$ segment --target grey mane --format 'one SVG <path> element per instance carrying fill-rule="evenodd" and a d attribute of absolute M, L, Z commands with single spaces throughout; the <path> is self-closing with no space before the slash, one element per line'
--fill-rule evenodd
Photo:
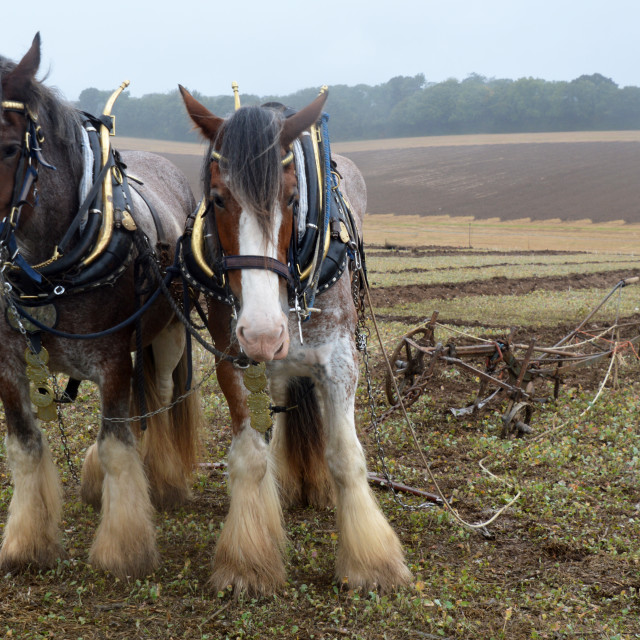
<path fill-rule="evenodd" d="M 51 149 L 55 148 L 57 154 L 66 157 L 73 175 L 78 175 L 82 164 L 80 128 L 81 120 L 79 112 L 61 98 L 55 90 L 47 87 L 37 80 L 31 80 L 28 93 L 21 98 L 37 116 L 45 136 L 45 141 L 43 145 L 43 154 L 45 158 L 51 155 Z M 16 67 L 15 63 L 4 57 L 0 57 L 0 100 L 4 99 L 2 95 L 2 86 L 1 79 L 4 74 L 10 72 Z"/>
<path fill-rule="evenodd" d="M 249 208 L 257 214 L 261 227 L 265 232 L 269 229 L 273 210 L 281 190 L 282 172 L 280 146 L 279 142 L 283 120 L 281 114 L 269 108 L 253 106 L 241 108 L 226 120 L 218 136 L 220 144 L 219 151 L 224 160 L 221 164 L 221 169 L 229 187 L 235 198 L 244 206 Z"/>

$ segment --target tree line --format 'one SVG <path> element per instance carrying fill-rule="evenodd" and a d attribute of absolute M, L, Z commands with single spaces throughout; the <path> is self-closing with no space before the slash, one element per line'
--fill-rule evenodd
<path fill-rule="evenodd" d="M 427 82 L 423 74 L 395 77 L 380 85 L 332 85 L 326 109 L 330 116 L 329 125 L 333 141 L 394 137 L 484 133 L 640 129 L 640 88 L 632 86 L 620 87 L 612 80 L 597 73 L 581 76 L 571 81 L 548 81 L 529 77 L 515 80 L 488 78 L 474 74 L 461 81 L 452 78 L 438 83 Z M 136 99 L 125 93 L 117 101 L 115 108 L 118 135 L 173 140 L 192 141 L 196 139 L 177 89 L 173 92 L 149 94 Z M 317 96 L 318 88 L 307 88 L 286 96 L 241 95 L 243 105 L 275 101 L 299 109 Z M 88 87 L 80 94 L 77 107 L 91 113 L 100 114 L 111 92 Z M 217 115 L 229 115 L 233 109 L 233 95 L 209 97 L 193 91 L 196 98 Z"/>

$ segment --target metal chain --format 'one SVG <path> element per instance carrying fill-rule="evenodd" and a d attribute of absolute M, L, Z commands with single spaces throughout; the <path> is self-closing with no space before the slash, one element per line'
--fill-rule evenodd
<path fill-rule="evenodd" d="M 71 457 L 71 454 L 66 435 L 63 418 L 62 406 L 60 402 L 56 402 L 56 407 L 58 427 L 61 439 L 62 448 L 69 470 L 76 485 L 80 484 L 77 468 L 74 463 Z M 60 389 L 56 377 L 52 374 L 51 376 L 52 384 L 56 398 L 61 398 Z"/>
<path fill-rule="evenodd" d="M 56 376 L 52 374 L 40 358 L 39 354 L 34 352 L 31 342 L 28 337 L 28 333 L 23 324 L 22 319 L 13 299 L 8 291 L 7 283 L 4 277 L 4 268 L 0 272 L 0 283 L 5 301 L 9 307 L 9 312 L 13 314 L 20 332 L 24 338 L 28 347 L 38 359 L 41 365 L 49 371 L 49 380 L 51 381 L 55 398 L 61 398 L 60 389 Z M 59 402 L 55 404 L 59 431 L 60 432 L 62 448 L 69 470 L 76 485 L 80 483 L 77 469 L 71 457 L 71 453 L 65 431 L 61 406 Z"/>
<path fill-rule="evenodd" d="M 168 405 L 163 406 L 155 410 L 145 413 L 144 415 L 132 416 L 124 418 L 112 418 L 104 416 L 102 418 L 103 421 L 113 423 L 123 423 L 131 421 L 138 421 L 150 418 L 170 410 L 174 407 L 179 404 L 192 394 L 197 392 L 213 375 L 218 367 L 216 363 L 210 370 L 205 373 L 200 381 L 190 389 L 185 392 L 176 398 L 173 402 Z"/>

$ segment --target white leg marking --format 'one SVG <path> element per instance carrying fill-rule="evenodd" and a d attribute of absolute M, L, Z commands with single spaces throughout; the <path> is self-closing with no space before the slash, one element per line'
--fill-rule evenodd
<path fill-rule="evenodd" d="M 248 426 L 234 438 L 229 456 L 229 488 L 231 496 L 230 509 L 217 545 L 214 560 L 213 574 L 211 580 L 216 589 L 222 589 L 231 583 L 236 591 L 263 594 L 272 593 L 284 580 L 282 553 L 285 542 L 285 535 L 282 523 L 282 515 L 272 465 L 264 439 Z"/>
<path fill-rule="evenodd" d="M 351 587 L 371 588 L 377 586 L 384 590 L 399 586 L 409 581 L 411 576 L 405 564 L 400 542 L 382 513 L 368 485 L 365 456 L 356 434 L 354 418 L 354 388 L 358 378 L 353 362 L 348 356 L 354 349 L 341 349 L 335 352 L 331 382 L 324 386 L 324 404 L 327 423 L 327 460 L 337 489 L 337 517 L 340 536 L 340 542 L 336 564 L 336 578 L 340 581 L 347 581 Z"/>
<path fill-rule="evenodd" d="M 14 487 L 13 496 L 10 504 L 8 521 L 5 527 L 0 558 L 0 566 L 13 567 L 33 563 L 39 566 L 49 566 L 62 552 L 59 540 L 58 526 L 61 518 L 62 500 L 62 491 L 46 440 L 42 437 L 42 447 L 38 452 L 26 450 L 16 436 L 6 437 L 7 456 L 12 475 Z"/>
<path fill-rule="evenodd" d="M 133 576 L 141 577 L 154 569 L 158 561 L 153 520 L 153 511 L 150 500 L 147 480 L 144 473 L 141 462 L 135 447 L 126 445 L 112 436 L 107 436 L 98 442 L 98 453 L 105 473 L 102 498 L 102 517 L 90 555 L 91 562 L 98 567 L 109 571 L 119 577 Z"/>

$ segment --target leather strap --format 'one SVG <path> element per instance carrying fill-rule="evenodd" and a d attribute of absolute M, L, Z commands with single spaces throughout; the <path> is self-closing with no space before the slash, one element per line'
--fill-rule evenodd
<path fill-rule="evenodd" d="M 137 193 L 147 206 L 152 216 L 158 237 L 158 242 L 166 242 L 166 238 L 164 229 L 159 215 L 156 209 L 154 208 L 149 199 L 143 192 L 142 187 L 145 185 L 141 184 L 140 185 L 130 182 L 126 179 L 126 175 L 123 171 L 123 177 L 128 186 L 134 190 Z"/>
<path fill-rule="evenodd" d="M 293 280 L 289 268 L 284 264 L 276 259 L 264 256 L 253 255 L 235 255 L 233 256 L 225 256 L 221 259 L 220 264 L 222 271 L 244 269 L 264 269 L 273 271 L 282 277 L 293 286 Z"/>

